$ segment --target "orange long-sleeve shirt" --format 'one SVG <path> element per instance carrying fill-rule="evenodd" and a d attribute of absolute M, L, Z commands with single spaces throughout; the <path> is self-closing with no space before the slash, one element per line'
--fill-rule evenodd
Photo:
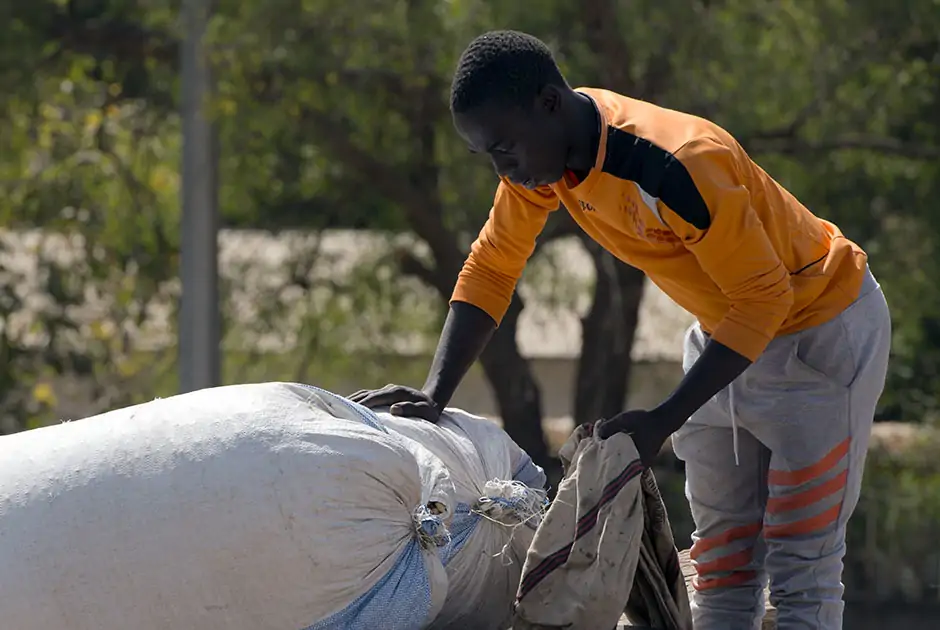
<path fill-rule="evenodd" d="M 696 317 L 712 338 L 754 361 L 775 336 L 796 332 L 831 319 L 857 298 L 868 258 L 863 250 L 844 236 L 836 225 L 815 216 L 784 188 L 753 162 L 729 133 L 707 120 L 599 89 L 585 88 L 578 90 L 593 99 L 601 115 L 601 136 L 595 165 L 586 179 L 571 189 L 563 181 L 531 191 L 502 179 L 491 212 L 461 271 L 451 300 L 477 305 L 499 322 L 506 312 L 515 286 L 550 213 L 563 204 L 583 230 L 619 259 L 644 271 L 666 294 Z"/>

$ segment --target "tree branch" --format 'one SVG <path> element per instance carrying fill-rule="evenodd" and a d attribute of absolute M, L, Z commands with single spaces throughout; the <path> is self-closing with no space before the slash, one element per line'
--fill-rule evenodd
<path fill-rule="evenodd" d="M 923 144 L 907 143 L 894 138 L 858 135 L 850 135 L 817 141 L 812 141 L 794 137 L 776 138 L 770 139 L 757 135 L 740 141 L 749 153 L 776 153 L 786 155 L 805 155 L 847 150 L 859 150 L 905 157 L 918 160 L 931 160 L 940 158 L 940 147 Z"/>
<path fill-rule="evenodd" d="M 563 206 L 554 214 L 550 221 L 537 240 L 533 256 L 537 254 L 544 246 L 553 241 L 562 238 L 578 235 L 581 231 L 578 225 Z"/>
<path fill-rule="evenodd" d="M 449 282 L 443 278 L 439 270 L 430 268 L 422 261 L 409 251 L 402 249 L 398 249 L 395 253 L 399 269 L 405 275 L 415 277 L 436 291 L 442 297 L 446 300 L 450 297 L 450 292 L 444 290 Z"/>
<path fill-rule="evenodd" d="M 120 59 L 129 59 L 141 61 L 151 58 L 173 69 L 178 68 L 179 62 L 178 46 L 179 42 L 169 34 L 148 29 L 135 22 L 119 17 L 90 16 L 86 17 L 60 12 L 51 17 L 45 29 L 48 38 L 58 42 L 65 48 L 74 52 L 98 56 L 103 54 Z"/>
<path fill-rule="evenodd" d="M 322 112 L 307 108 L 301 112 L 301 122 L 310 126 L 336 157 L 338 161 L 351 169 L 357 178 L 370 183 L 387 195 L 404 204 L 413 204 L 419 202 L 419 196 L 392 167 L 379 161 L 372 155 L 356 146 L 350 139 L 351 131 L 344 122 Z"/>
<path fill-rule="evenodd" d="M 632 89 L 630 71 L 633 57 L 623 35 L 617 24 L 617 3 L 612 0 L 584 0 L 578 13 L 582 23 L 584 35 L 597 60 L 607 60 L 609 63 L 601 63 L 593 69 L 598 73 L 598 80 L 611 89 L 628 92 Z M 608 60 L 617 60 L 613 64 Z"/>
<path fill-rule="evenodd" d="M 870 52 L 874 49 L 873 44 L 877 37 L 877 33 L 870 32 L 860 38 L 856 45 L 846 51 L 845 55 L 848 59 L 845 65 L 836 72 L 822 76 L 818 81 L 819 85 L 813 98 L 800 109 L 789 122 L 779 127 L 765 131 L 753 136 L 754 139 L 769 139 L 792 138 L 796 136 L 812 118 L 822 112 L 842 86 L 856 73 L 867 66 L 875 56 Z"/>
<path fill-rule="evenodd" d="M 463 255 L 458 245 L 456 235 L 445 226 L 440 212 L 435 209 L 440 207 L 437 189 L 423 191 L 392 167 L 355 145 L 347 125 L 327 114 L 308 109 L 301 115 L 314 130 L 317 136 L 365 185 L 375 187 L 401 206 L 413 231 L 429 245 L 439 271 L 435 288 L 442 292 L 451 282 L 445 278 L 455 277 L 463 262 Z"/>
<path fill-rule="evenodd" d="M 421 139 L 415 149 L 419 164 L 424 163 L 432 177 L 430 183 L 415 175 L 417 170 L 402 170 L 378 159 L 355 143 L 351 126 L 348 120 L 308 106 L 302 110 L 299 117 L 302 124 L 308 125 L 314 136 L 365 186 L 372 186 L 402 207 L 409 222 L 416 234 L 428 243 L 437 264 L 448 277 L 456 275 L 463 261 L 463 255 L 459 247 L 456 235 L 444 224 L 438 190 L 434 173 L 436 166 L 433 150 L 433 129 L 430 134 L 426 123 L 409 118 L 412 136 Z M 281 96 L 283 86 L 292 80 L 290 74 L 279 68 L 269 68 L 251 84 L 260 84 L 258 98 L 268 102 L 276 102 Z M 429 100 L 433 95 L 426 93 L 421 100 Z"/>

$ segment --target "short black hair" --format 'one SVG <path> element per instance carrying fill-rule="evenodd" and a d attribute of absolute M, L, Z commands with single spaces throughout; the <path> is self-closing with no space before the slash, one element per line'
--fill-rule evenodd
<path fill-rule="evenodd" d="M 498 30 L 484 33 L 473 40 L 463 52 L 458 62 L 451 88 L 451 110 L 455 113 L 463 113 L 489 102 L 528 107 L 543 88 L 548 85 L 566 87 L 567 83 L 557 65 L 551 51 L 545 43 L 531 35 L 513 30 Z"/>

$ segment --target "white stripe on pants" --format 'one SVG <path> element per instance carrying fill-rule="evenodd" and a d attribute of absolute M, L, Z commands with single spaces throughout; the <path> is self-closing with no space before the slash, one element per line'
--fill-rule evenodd
<path fill-rule="evenodd" d="M 763 610 L 762 589 L 769 577 L 772 603 L 778 608 L 778 630 L 836 630 L 842 628 L 842 575 L 846 524 L 857 504 L 874 412 L 885 383 L 891 332 L 890 315 L 882 291 L 869 272 L 858 299 L 837 317 L 811 329 L 775 339 L 760 358 L 732 384 L 698 411 L 673 437 L 674 451 L 686 464 L 687 492 L 696 526 L 692 552 L 698 576 L 692 604 L 695 630 L 751 630 L 757 627 Z M 687 371 L 708 341 L 696 324 L 686 335 L 684 366 Z M 736 466 L 731 423 L 737 423 L 739 462 Z"/>

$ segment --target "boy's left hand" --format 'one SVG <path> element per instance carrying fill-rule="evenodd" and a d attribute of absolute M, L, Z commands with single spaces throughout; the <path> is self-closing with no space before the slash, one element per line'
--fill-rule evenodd
<path fill-rule="evenodd" d="M 634 410 L 621 413 L 609 419 L 601 420 L 596 423 L 594 429 L 594 434 L 601 439 L 606 439 L 617 433 L 624 433 L 631 436 L 639 453 L 642 464 L 646 467 L 651 467 L 657 458 L 665 442 L 674 431 L 672 422 L 655 411 Z"/>

